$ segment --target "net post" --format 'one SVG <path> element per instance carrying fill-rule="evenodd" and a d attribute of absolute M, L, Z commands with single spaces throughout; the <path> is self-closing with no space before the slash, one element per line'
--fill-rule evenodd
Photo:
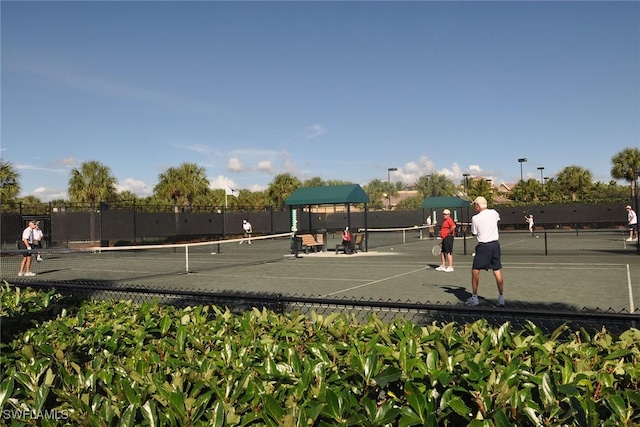
<path fill-rule="evenodd" d="M 185 267 L 186 273 L 189 273 L 189 254 L 188 245 L 185 245 Z"/>

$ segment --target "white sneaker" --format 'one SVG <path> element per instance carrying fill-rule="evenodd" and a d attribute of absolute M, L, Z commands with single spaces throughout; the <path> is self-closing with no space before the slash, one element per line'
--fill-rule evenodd
<path fill-rule="evenodd" d="M 452 267 L 447 267 L 442 271 L 447 272 L 454 272 L 454 268 Z"/>
<path fill-rule="evenodd" d="M 444 266 L 440 266 L 434 269 L 437 271 L 445 271 L 446 268 Z"/>
<path fill-rule="evenodd" d="M 504 297 L 503 295 L 499 295 L 499 296 L 497 300 L 496 305 L 498 307 L 503 307 L 505 306 L 505 302 Z"/>
<path fill-rule="evenodd" d="M 475 296 L 470 297 L 465 303 L 466 306 L 475 306 L 479 305 L 479 302 L 477 296 L 473 295 Z"/>
<path fill-rule="evenodd" d="M 38 254 L 36 260 L 37 258 L 37 262 L 41 262 L 43 259 L 40 254 Z"/>
<path fill-rule="evenodd" d="M 624 241 L 631 242 L 632 242 L 636 240 L 637 239 L 632 238 L 628 238 Z"/>
<path fill-rule="evenodd" d="M 34 276 L 37 274 L 32 272 L 27 272 L 23 274 L 25 275 L 23 276 Z"/>
<path fill-rule="evenodd" d="M 24 273 L 23 272 L 19 272 L 18 275 L 19 276 L 24 276 Z"/>
<path fill-rule="evenodd" d="M 239 244 L 242 244 L 243 242 L 244 241 L 240 241 Z"/>

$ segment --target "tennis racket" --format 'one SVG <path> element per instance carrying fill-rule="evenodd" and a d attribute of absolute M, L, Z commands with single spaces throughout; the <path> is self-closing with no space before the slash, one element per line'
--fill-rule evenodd
<path fill-rule="evenodd" d="M 438 244 L 434 245 L 431 251 L 433 255 L 437 257 L 440 256 L 441 250 L 441 244 Z"/>

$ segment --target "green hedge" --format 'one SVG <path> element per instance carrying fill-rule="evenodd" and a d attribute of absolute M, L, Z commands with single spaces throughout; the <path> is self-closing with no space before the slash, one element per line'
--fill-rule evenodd
<path fill-rule="evenodd" d="M 301 426 L 357 425 L 362 426 L 441 426 L 640 425 L 640 329 L 631 329 L 616 337 L 603 330 L 593 335 L 560 328 L 548 337 L 531 322 L 525 330 L 512 331 L 509 322 L 495 328 L 482 321 L 464 325 L 453 324 L 418 326 L 402 319 L 387 324 L 372 316 L 365 324 L 343 315 L 282 315 L 256 310 L 239 315 L 210 305 L 182 309 L 151 303 L 88 301 L 73 303 L 57 295 L 4 286 L 1 296 L 2 326 L 0 404 L 5 425 L 23 425 L 26 419 L 45 425 L 130 426 L 236 425 Z"/>

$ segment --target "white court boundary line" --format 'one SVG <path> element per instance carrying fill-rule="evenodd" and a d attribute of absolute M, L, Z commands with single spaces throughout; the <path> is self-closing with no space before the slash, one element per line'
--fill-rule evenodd
<path fill-rule="evenodd" d="M 630 307 L 630 313 L 633 313 L 635 310 L 633 294 L 632 286 L 630 269 L 630 265 L 626 263 L 627 277 L 627 282 L 629 295 Z"/>
<path fill-rule="evenodd" d="M 513 268 L 526 269 L 547 269 L 555 267 L 567 269 L 567 266 L 576 266 L 576 269 L 584 269 L 580 266 L 601 267 L 607 268 L 624 266 L 626 270 L 628 295 L 629 299 L 629 309 L 632 314 L 635 310 L 630 265 L 628 264 L 609 264 L 601 263 L 597 264 L 591 263 L 561 263 L 547 264 L 540 266 L 534 266 L 537 265 L 541 265 L 541 263 L 512 263 Z M 376 284 L 391 279 L 393 279 L 415 273 L 428 268 L 424 267 L 415 270 L 369 282 L 323 295 L 320 297 L 327 297 Z"/>

